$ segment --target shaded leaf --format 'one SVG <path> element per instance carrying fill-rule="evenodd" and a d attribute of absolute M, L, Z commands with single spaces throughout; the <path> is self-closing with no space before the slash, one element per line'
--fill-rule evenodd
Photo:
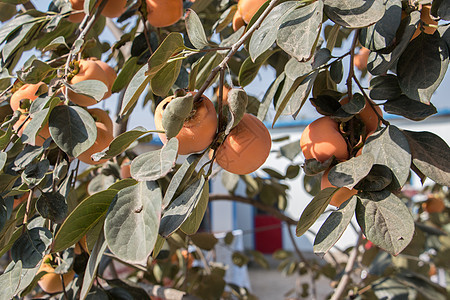
<path fill-rule="evenodd" d="M 42 259 L 47 252 L 47 250 L 50 245 L 52 241 L 52 233 L 48 229 L 41 227 L 36 227 L 29 230 L 26 230 L 15 242 L 11 250 L 11 255 L 14 262 L 22 261 L 23 268 L 35 268 Z"/>
<path fill-rule="evenodd" d="M 243 87 L 248 85 L 255 79 L 258 74 L 260 68 L 266 61 L 270 56 L 277 52 L 272 50 L 267 50 L 260 55 L 259 55 L 257 59 L 253 61 L 251 57 L 247 57 L 241 65 L 239 71 L 239 85 Z"/>
<path fill-rule="evenodd" d="M 406 181 L 409 175 L 409 171 L 411 163 L 411 154 L 408 141 L 401 131 L 396 127 L 391 125 L 373 134 L 366 140 L 366 143 L 363 149 L 363 154 L 368 153 L 372 154 L 374 158 L 374 164 L 380 164 L 390 168 L 393 173 L 397 185 L 402 186 Z"/>
<path fill-rule="evenodd" d="M 380 0 L 346 0 L 337 2 L 332 0 L 323 0 L 324 4 L 324 12 L 332 21 L 344 27 L 355 28 L 366 27 L 371 25 L 380 20 L 383 16 L 385 12 L 384 2 Z"/>
<path fill-rule="evenodd" d="M 75 106 L 67 106 L 57 106 L 51 111 L 49 119 L 49 130 L 53 140 L 64 152 L 73 157 L 77 157 L 91 147 L 95 142 L 97 135 L 97 129 L 94 121 L 91 115 L 86 110 L 81 107 Z"/>
<path fill-rule="evenodd" d="M 61 226 L 54 239 L 53 250 L 54 252 L 61 251 L 71 246 L 81 239 L 84 235 L 100 221 L 103 220 L 110 205 L 117 193 L 117 190 L 106 190 L 90 196 L 81 202 L 69 215 Z"/>
<path fill-rule="evenodd" d="M 450 148 L 442 138 L 430 132 L 416 132 L 405 130 L 403 130 L 411 149 L 413 164 L 425 175 L 436 182 L 445 186 L 450 186 L 450 163 L 449 159 L 450 155 Z"/>
<path fill-rule="evenodd" d="M 370 98 L 374 100 L 396 99 L 401 96 L 402 92 L 398 80 L 397 76 L 393 74 L 385 74 L 387 75 L 376 76 L 370 80 Z"/>
<path fill-rule="evenodd" d="M 213 235 L 215 234 L 205 232 L 201 232 L 191 236 L 190 237 L 193 243 L 200 248 L 207 251 L 211 251 L 218 242 L 218 239 Z"/>
<path fill-rule="evenodd" d="M 201 178 L 196 181 L 192 184 L 186 188 L 186 190 L 169 204 L 165 209 L 162 216 L 160 225 L 159 230 L 159 234 L 164 237 L 166 237 L 170 235 L 178 229 L 189 216 L 191 214 L 201 197 L 203 189 L 205 185 L 205 180 L 202 175 Z"/>
<path fill-rule="evenodd" d="M 349 160 L 340 163 L 331 168 L 328 174 L 328 178 L 331 184 L 338 187 L 345 187 L 351 189 L 363 178 L 369 173 L 373 165 L 374 158 L 369 154 L 367 155 L 362 155 L 354 157 Z"/>
<path fill-rule="evenodd" d="M 323 8 L 323 4 L 322 0 L 320 0 L 301 7 L 289 12 L 289 14 L 284 18 L 282 23 L 279 27 L 276 40 L 278 45 L 287 53 L 299 61 L 304 61 L 308 60 L 312 57 L 320 32 L 322 22 Z"/>
<path fill-rule="evenodd" d="M 183 232 L 189 235 L 195 234 L 198 230 L 202 222 L 207 208 L 209 203 L 209 181 L 206 180 L 204 184 L 202 192 L 199 199 L 194 208 L 192 212 L 187 219 L 183 223 L 180 228 Z"/>
<path fill-rule="evenodd" d="M 166 64 L 162 69 L 155 74 L 151 80 L 151 86 L 152 92 L 156 95 L 160 96 L 164 96 L 168 94 L 171 89 L 173 85 L 177 79 L 181 69 L 182 61 L 180 60 L 176 60 Z"/>
<path fill-rule="evenodd" d="M 388 252 L 393 255 L 397 255 L 409 244 L 413 237 L 414 233 L 414 221 L 409 210 L 401 200 L 389 191 L 384 190 L 379 192 L 364 192 L 358 195 L 359 200 L 357 205 L 356 212 L 357 220 L 367 239 Z"/>
<path fill-rule="evenodd" d="M 411 120 L 416 121 L 420 121 L 425 119 L 428 117 L 437 113 L 436 107 L 432 104 L 425 104 L 421 102 L 411 99 L 404 95 L 403 95 L 398 98 L 386 101 L 383 105 L 384 105 L 384 110 L 388 113 L 402 116 Z"/>
<path fill-rule="evenodd" d="M 345 202 L 340 206 L 338 210 L 332 212 L 325 221 L 317 233 L 314 242 L 313 248 L 315 253 L 321 256 L 325 255 L 334 245 L 339 239 L 347 228 L 350 223 L 353 216 L 356 208 L 357 200 L 356 196 L 352 196 L 349 200 Z"/>
<path fill-rule="evenodd" d="M 38 199 L 36 203 L 36 208 L 40 215 L 44 218 L 49 219 L 57 224 L 62 224 L 67 215 L 68 211 L 68 208 L 65 197 L 58 192 L 50 192 L 48 193 L 42 193 Z"/>
<path fill-rule="evenodd" d="M 331 199 L 334 194 L 338 189 L 332 188 L 327 188 L 320 191 L 311 201 L 306 207 L 302 213 L 298 222 L 296 229 L 296 235 L 299 236 L 303 235 L 315 222 L 326 209 Z"/>

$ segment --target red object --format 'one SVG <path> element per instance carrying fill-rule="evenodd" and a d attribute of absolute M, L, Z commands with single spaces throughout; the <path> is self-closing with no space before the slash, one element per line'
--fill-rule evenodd
<path fill-rule="evenodd" d="M 282 248 L 282 238 L 281 221 L 275 217 L 264 215 L 256 215 L 254 219 L 255 237 L 255 249 L 263 253 L 270 254 Z"/>

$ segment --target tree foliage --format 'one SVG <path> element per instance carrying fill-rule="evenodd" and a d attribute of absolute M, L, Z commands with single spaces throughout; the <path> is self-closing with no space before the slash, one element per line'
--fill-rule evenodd
<path fill-rule="evenodd" d="M 108 297 L 149 298 L 149 296 L 180 299 L 185 292 L 202 299 L 228 299 L 253 297 L 249 292 L 224 281 L 225 268 L 205 260 L 203 252 L 211 250 L 219 241 L 211 232 L 198 232 L 210 201 L 221 199 L 244 202 L 272 214 L 296 229 L 297 236 L 304 235 L 321 217 L 326 216 L 314 238 L 314 252 L 322 256 L 329 253 L 355 217 L 358 242 L 351 250 L 347 265 L 304 261 L 302 256 L 282 250 L 273 254 L 280 261 L 279 270 L 288 275 L 309 273 L 313 282 L 320 275 L 339 282 L 332 299 L 355 292 L 363 299 L 398 299 L 447 299 L 448 290 L 430 280 L 433 268 L 441 268 L 449 276 L 450 148 L 442 138 L 430 132 L 414 132 L 397 127 L 384 118 L 382 111 L 414 121 L 422 121 L 438 112 L 431 99 L 447 72 L 450 50 L 449 5 L 446 1 L 356 0 L 267 0 L 243 27 L 233 29 L 233 19 L 239 8 L 235 0 L 209 0 L 183 1 L 184 15 L 177 23 L 157 29 L 147 22 L 147 1 L 127 1 L 126 8 L 118 18 L 109 19 L 101 14 L 110 0 L 85 0 L 82 23 L 74 23 L 67 18 L 76 14 L 68 0 L 49 0 L 48 11 L 37 11 L 32 1 L 4 0 L 0 2 L 0 80 L 1 99 L 0 164 L 0 254 L 10 253 L 8 265 L 0 277 L 2 289 L 0 299 L 42 295 L 37 282 L 46 275 L 38 267 L 49 262 L 57 275 L 73 270 L 79 275 L 60 291 L 66 298 Z M 247 111 L 273 125 L 287 115 L 296 117 L 304 106 L 311 103 L 320 114 L 337 122 L 349 154 L 348 160 L 340 161 L 333 156 L 326 160 L 306 159 L 301 167 L 296 161 L 302 156 L 298 141 L 272 140 L 279 146 L 278 154 L 292 162 L 284 173 L 264 167 L 258 174 L 237 175 L 222 170 L 223 183 L 229 194 L 217 198 L 209 194 L 209 180 L 216 176 L 215 152 Z M 203 93 L 214 90 L 219 126 L 213 141 L 204 151 L 179 157 L 177 133 L 192 110 L 185 111 L 164 147 L 139 153 L 136 147 L 147 144 L 157 132 L 141 127 L 127 129 L 127 120 L 141 109 L 152 111 L 167 96 L 180 96 L 180 90 L 196 91 L 191 102 L 199 102 Z M 93 165 L 83 169 L 77 158 L 96 143 L 99 121 L 69 99 L 69 91 L 102 101 L 109 88 L 119 100 L 115 114 L 115 138 L 105 147 L 92 155 Z M 78 71 L 80 59 L 92 57 L 106 61 L 118 74 L 109 87 L 99 80 L 71 81 Z M 302 177 L 306 190 L 313 196 L 303 213 L 294 220 L 285 213 L 289 201 L 305 201 L 291 197 L 289 183 Z M 243 89 L 264 73 L 263 66 L 272 69 L 276 75 L 271 83 L 260 87 L 261 99 L 247 94 Z M 46 86 L 21 102 L 16 110 L 11 109 L 12 97 L 23 85 L 42 83 Z M 234 252 L 232 262 L 241 267 L 251 260 L 266 267 L 268 263 L 260 252 Z M 104 267 L 116 260 L 127 266 L 126 280 L 107 278 Z M 408 180 L 415 174 L 423 181 L 428 178 L 435 182 L 413 197 Z M 337 208 L 331 208 L 330 201 L 344 189 L 356 191 Z M 375 130 L 370 132 L 362 114 L 367 109 L 375 111 Z M 362 69 L 357 63 L 360 47 L 371 50 Z M 437 24 L 428 24 L 421 15 L 427 6 Z M 326 170 L 331 187 L 320 189 L 320 180 Z M 115 40 L 103 41 L 100 35 L 109 30 L 115 33 Z M 316 290 L 306 285 L 298 296 L 307 297 Z M 365 274 L 360 281 L 350 280 L 349 271 Z M 238 182 L 245 186 L 246 195 L 236 195 Z M 432 210 L 431 199 L 437 199 L 443 209 Z M 231 234 L 223 240 L 228 245 L 233 243 Z M 166 115 L 165 124 L 174 124 Z M 201 262 L 193 267 L 194 258 Z"/>

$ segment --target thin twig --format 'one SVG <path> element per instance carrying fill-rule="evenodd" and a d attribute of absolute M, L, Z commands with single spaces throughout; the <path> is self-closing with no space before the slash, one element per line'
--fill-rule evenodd
<path fill-rule="evenodd" d="M 360 232 L 355 246 L 352 250 L 349 257 L 348 261 L 344 270 L 344 274 L 341 279 L 333 295 L 330 299 L 331 300 L 339 300 L 345 291 L 348 284 L 350 280 L 350 276 L 352 272 L 359 252 L 358 248 L 362 241 L 362 232 Z"/>
<path fill-rule="evenodd" d="M 228 63 L 231 58 L 239 49 L 244 43 L 253 33 L 254 31 L 258 29 L 263 21 L 274 7 L 281 1 L 279 0 L 271 0 L 268 6 L 256 21 L 240 39 L 236 43 L 232 45 L 229 51 L 226 56 L 218 66 L 212 70 L 209 76 L 205 82 L 194 97 L 194 102 L 198 101 L 202 95 L 209 86 L 216 76 L 219 71 L 226 68 Z"/>

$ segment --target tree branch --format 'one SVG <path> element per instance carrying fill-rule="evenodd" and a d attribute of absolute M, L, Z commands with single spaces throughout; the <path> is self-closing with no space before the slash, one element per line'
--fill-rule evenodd
<path fill-rule="evenodd" d="M 274 7 L 281 1 L 279 0 L 271 0 L 268 6 L 256 21 L 251 27 L 236 43 L 232 45 L 230 50 L 222 61 L 217 67 L 213 69 L 209 76 L 203 85 L 198 91 L 194 97 L 194 102 L 199 100 L 204 92 L 209 86 L 216 76 L 219 71 L 226 68 L 228 62 L 231 58 L 239 49 L 244 43 L 260 26 L 263 21 Z"/>
<path fill-rule="evenodd" d="M 286 222 L 287 224 L 296 226 L 298 222 L 273 207 L 266 205 L 253 199 L 234 195 L 224 194 L 212 194 L 209 198 L 210 201 L 224 200 L 228 200 L 235 201 L 242 203 L 249 204 L 259 209 L 269 213 L 280 220 Z"/>
<path fill-rule="evenodd" d="M 353 248 L 351 252 L 345 268 L 344 270 L 344 274 L 341 279 L 333 295 L 330 299 L 331 300 L 336 300 L 340 299 L 346 288 L 350 280 L 350 276 L 352 272 L 359 252 L 358 249 L 362 241 L 362 232 L 360 231 L 355 247 Z"/>

